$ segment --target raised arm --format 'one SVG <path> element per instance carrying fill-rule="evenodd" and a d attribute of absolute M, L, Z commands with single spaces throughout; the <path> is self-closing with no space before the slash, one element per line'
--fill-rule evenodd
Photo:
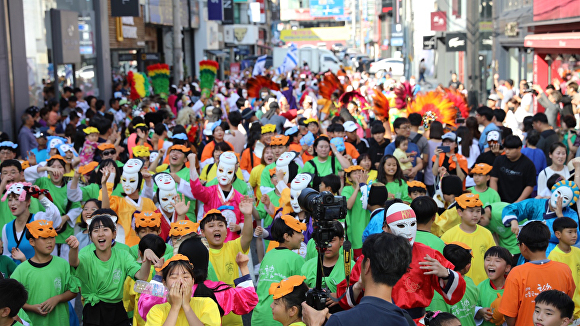
<path fill-rule="evenodd" d="M 243 196 L 239 205 L 239 210 L 244 216 L 244 225 L 241 234 L 240 239 L 241 245 L 243 252 L 247 252 L 250 247 L 251 242 L 253 234 L 253 217 L 254 203 L 253 199 L 247 196 Z"/>
<path fill-rule="evenodd" d="M 346 158 L 339 152 L 334 144 L 330 144 L 332 150 L 335 156 L 339 162 L 343 170 L 351 166 L 352 164 L 353 163 Z"/>

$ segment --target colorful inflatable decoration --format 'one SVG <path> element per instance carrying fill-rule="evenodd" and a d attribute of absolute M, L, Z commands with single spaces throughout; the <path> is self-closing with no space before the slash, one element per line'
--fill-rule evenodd
<path fill-rule="evenodd" d="M 407 114 L 418 113 L 422 116 L 428 115 L 429 116 L 435 116 L 435 120 L 447 125 L 449 127 L 454 127 L 456 123 L 457 110 L 453 102 L 446 98 L 445 95 L 431 90 L 429 93 L 418 93 L 415 99 L 407 110 Z"/>
<path fill-rule="evenodd" d="M 394 90 L 396 95 L 395 102 L 395 107 L 400 110 L 407 109 L 410 107 L 414 97 L 414 87 L 408 82 L 404 82 Z"/>
<path fill-rule="evenodd" d="M 449 89 L 445 89 L 446 94 L 446 98 L 452 102 L 463 118 L 465 118 L 469 117 L 469 112 L 470 110 L 467 104 L 467 101 L 464 94 L 456 90 Z"/>
<path fill-rule="evenodd" d="M 217 74 L 217 69 L 218 71 L 219 66 L 218 62 L 210 60 L 205 60 L 199 62 L 200 68 L 200 86 L 202 95 L 204 95 L 209 98 L 211 94 L 211 91 L 214 85 Z"/>
<path fill-rule="evenodd" d="M 155 93 L 166 99 L 169 94 L 169 89 L 170 81 L 169 83 L 170 72 L 168 64 L 155 64 L 147 67 L 148 76 L 151 78 L 151 82 L 153 86 Z"/>
<path fill-rule="evenodd" d="M 246 85 L 247 92 L 249 98 L 260 98 L 260 94 L 263 89 L 271 90 L 279 91 L 281 86 L 273 81 L 263 76 L 255 76 L 255 77 L 248 79 Z"/>

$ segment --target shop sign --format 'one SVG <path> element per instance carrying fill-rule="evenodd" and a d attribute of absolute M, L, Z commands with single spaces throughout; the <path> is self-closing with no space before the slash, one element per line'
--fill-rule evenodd
<path fill-rule="evenodd" d="M 111 17 L 127 17 L 129 16 L 134 17 L 139 17 L 140 13 L 139 0 L 111 0 Z"/>
<path fill-rule="evenodd" d="M 446 36 L 446 51 L 449 52 L 455 52 L 466 51 L 467 37 L 466 33 L 447 33 Z"/>
<path fill-rule="evenodd" d="M 436 12 L 431 12 L 431 31 L 446 31 L 447 29 L 447 12 L 443 11 L 438 11 Z"/>
<path fill-rule="evenodd" d="M 509 37 L 514 37 L 518 36 L 518 23 L 516 22 L 510 22 L 506 24 L 504 34 Z"/>
<path fill-rule="evenodd" d="M 55 9 L 51 9 L 50 12 L 52 31 L 53 55 L 53 60 L 55 64 L 74 63 L 80 62 L 80 40 L 79 31 L 78 12 L 68 11 Z"/>
<path fill-rule="evenodd" d="M 437 39 L 435 35 L 431 36 L 423 36 L 423 49 L 426 50 L 432 50 L 437 49 Z"/>
<path fill-rule="evenodd" d="M 123 24 L 122 29 L 123 38 L 133 39 L 137 39 L 138 38 L 137 33 L 137 27 L 133 26 L 128 26 L 124 25 Z"/>

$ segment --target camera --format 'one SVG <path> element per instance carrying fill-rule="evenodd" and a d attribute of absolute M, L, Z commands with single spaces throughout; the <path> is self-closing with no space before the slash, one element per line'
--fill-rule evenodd
<path fill-rule="evenodd" d="M 323 274 L 322 267 L 323 256 L 330 243 L 335 236 L 335 234 L 332 222 L 339 219 L 345 219 L 347 212 L 347 204 L 345 196 L 335 196 L 326 191 L 320 193 L 311 188 L 303 189 L 298 199 L 298 203 L 303 210 L 310 213 L 313 220 L 313 229 L 312 238 L 314 239 L 319 256 L 316 277 L 316 287 L 307 291 L 306 303 L 317 310 L 323 310 L 326 306 L 326 301 L 329 296 L 328 292 L 322 289 L 322 278 Z M 345 261 L 350 262 L 350 241 L 345 241 L 343 245 L 344 255 Z M 344 269 L 349 271 L 349 267 Z"/>

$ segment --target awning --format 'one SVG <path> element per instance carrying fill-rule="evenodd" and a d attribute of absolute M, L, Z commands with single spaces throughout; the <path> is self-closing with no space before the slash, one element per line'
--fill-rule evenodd
<path fill-rule="evenodd" d="M 218 57 L 222 57 L 224 58 L 229 56 L 229 54 L 223 51 L 219 50 L 205 50 L 209 53 Z"/>
<path fill-rule="evenodd" d="M 566 49 L 580 49 L 580 31 L 575 33 L 557 33 L 539 34 L 529 35 L 525 37 L 524 46 L 530 48 L 543 48 Z"/>

